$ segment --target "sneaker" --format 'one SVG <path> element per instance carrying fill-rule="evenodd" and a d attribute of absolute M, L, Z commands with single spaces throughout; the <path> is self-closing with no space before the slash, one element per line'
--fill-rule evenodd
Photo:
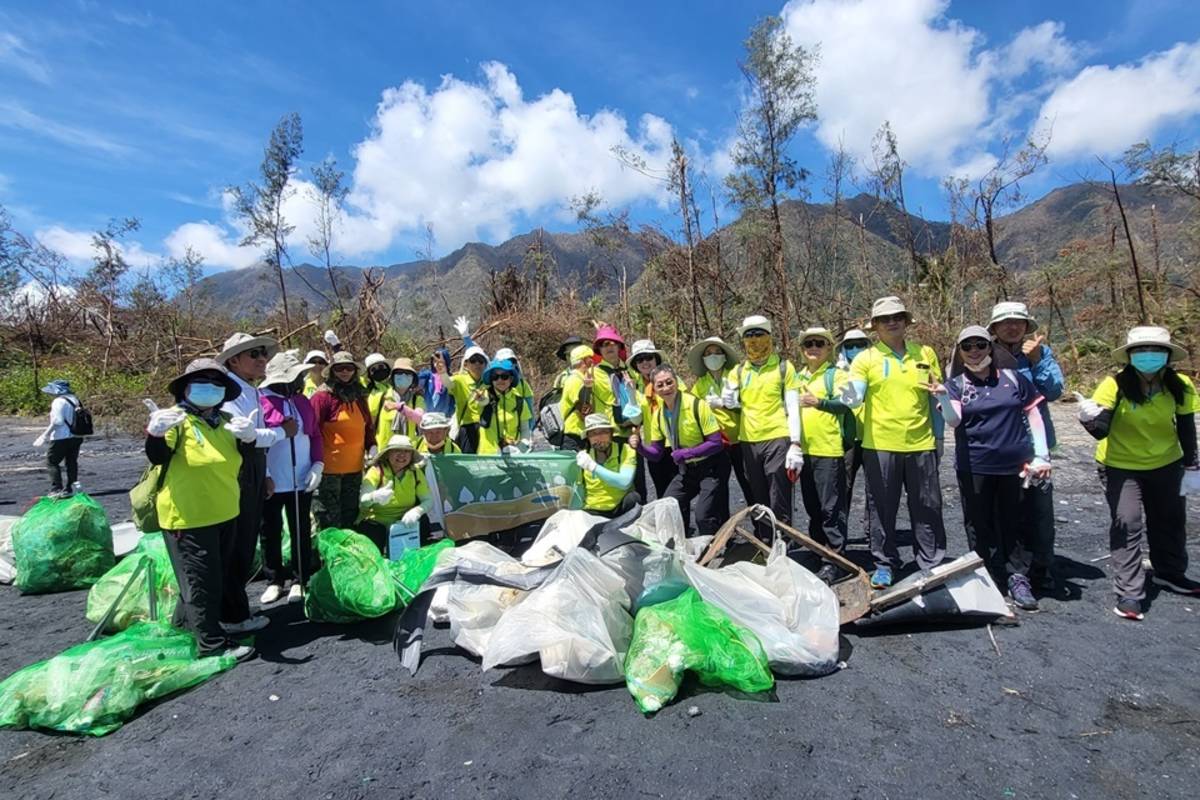
<path fill-rule="evenodd" d="M 287 599 L 288 604 L 300 603 L 304 597 L 304 591 L 302 586 L 298 583 L 294 583 L 290 588 Z"/>
<path fill-rule="evenodd" d="M 817 577 L 827 585 L 831 585 L 837 581 L 842 575 L 842 571 L 836 566 L 832 564 L 824 564 L 817 573 Z"/>
<path fill-rule="evenodd" d="M 1040 608 L 1038 602 L 1033 594 L 1029 580 L 1021 575 L 1009 576 L 1008 583 L 1009 594 L 1013 602 L 1018 608 L 1028 611 L 1036 611 Z"/>
<path fill-rule="evenodd" d="M 221 623 L 221 627 L 227 634 L 234 635 L 242 634 L 260 630 L 266 627 L 270 621 L 267 617 L 260 615 L 256 615 L 238 623 Z"/>
<path fill-rule="evenodd" d="M 1200 583 L 1192 580 L 1182 574 L 1178 575 L 1161 575 L 1154 573 L 1151 578 L 1154 584 L 1163 587 L 1180 594 L 1195 596 L 1200 596 Z"/>
<path fill-rule="evenodd" d="M 270 584 L 261 596 L 259 601 L 263 605 L 268 605 L 276 602 L 283 596 L 283 589 L 282 585 Z"/>
<path fill-rule="evenodd" d="M 871 587 L 875 589 L 882 589 L 890 587 L 893 581 L 892 571 L 890 567 L 884 566 L 878 566 L 870 578 Z"/>
<path fill-rule="evenodd" d="M 229 648 L 219 654 L 222 656 L 232 656 L 239 664 L 252 659 L 257 655 L 257 651 L 253 646 L 249 645 L 238 644 L 232 641 Z"/>
<path fill-rule="evenodd" d="M 1118 598 L 1116 605 L 1113 610 L 1115 614 L 1126 619 L 1140 621 L 1144 619 L 1144 614 L 1142 611 L 1142 605 L 1139 600 L 1131 598 Z"/>

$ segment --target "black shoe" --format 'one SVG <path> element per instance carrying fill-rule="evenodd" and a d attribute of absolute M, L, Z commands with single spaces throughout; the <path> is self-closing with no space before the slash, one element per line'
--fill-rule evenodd
<path fill-rule="evenodd" d="M 1178 575 L 1161 575 L 1154 573 L 1151 578 L 1154 584 L 1164 587 L 1174 592 L 1185 595 L 1194 596 L 1200 596 L 1200 583 L 1192 580 L 1182 574 Z"/>
<path fill-rule="evenodd" d="M 1140 621 L 1144 619 L 1144 615 L 1141 601 L 1131 598 L 1118 598 L 1116 605 L 1113 610 L 1118 616 L 1135 621 Z"/>
<path fill-rule="evenodd" d="M 826 584 L 831 585 L 841 578 L 843 574 L 842 570 L 833 564 L 824 564 L 816 574 L 818 578 Z"/>

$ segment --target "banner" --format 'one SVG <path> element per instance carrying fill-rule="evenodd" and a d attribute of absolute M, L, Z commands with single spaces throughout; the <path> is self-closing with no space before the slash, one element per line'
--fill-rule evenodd
<path fill-rule="evenodd" d="M 427 478 L 433 500 L 432 522 L 440 522 L 449 539 L 459 540 L 491 534 L 546 519 L 559 509 L 577 509 L 582 506 L 583 492 L 574 452 L 539 452 L 514 455 L 438 455 L 427 457 Z"/>

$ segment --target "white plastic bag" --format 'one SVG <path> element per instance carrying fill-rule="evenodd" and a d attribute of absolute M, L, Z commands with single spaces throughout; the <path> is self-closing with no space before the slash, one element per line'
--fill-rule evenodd
<path fill-rule="evenodd" d="M 0 584 L 11 584 L 15 579 L 16 572 L 15 563 L 15 558 L 12 546 L 12 528 L 19 517 L 7 517 L 0 518 Z"/>
<path fill-rule="evenodd" d="M 765 648 L 772 671 L 781 675 L 820 676 L 836 670 L 839 650 L 839 604 L 834 592 L 811 572 L 786 556 L 786 542 L 778 537 L 765 567 L 744 561 L 713 570 L 685 560 L 684 569 L 690 582 L 704 600 L 720 608 L 735 622 L 748 628 L 756 634 Z"/>
<path fill-rule="evenodd" d="M 649 543 L 667 546 L 673 541 L 684 542 L 685 538 L 683 522 L 678 503 L 674 498 L 665 498 L 645 504 L 639 517 L 632 524 L 621 529 L 622 533 Z"/>
<path fill-rule="evenodd" d="M 622 576 L 600 558 L 586 550 L 576 548 L 568 553 L 551 577 L 504 613 L 491 633 L 482 665 L 484 671 L 499 666 L 526 662 L 533 653 L 540 657 L 542 671 L 549 676 L 585 684 L 607 684 L 623 682 L 623 665 L 632 635 L 633 620 L 629 612 L 629 599 Z"/>
<path fill-rule="evenodd" d="M 605 522 L 606 518 L 591 514 L 584 511 L 563 509 L 556 512 L 546 520 L 534 541 L 522 556 L 521 562 L 530 566 L 539 566 L 556 563 L 569 551 L 575 549 L 589 529 L 598 524 Z"/>

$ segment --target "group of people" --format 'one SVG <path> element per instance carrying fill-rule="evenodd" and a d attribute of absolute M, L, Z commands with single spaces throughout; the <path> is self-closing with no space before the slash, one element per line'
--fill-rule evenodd
<path fill-rule="evenodd" d="M 739 325 L 740 350 L 715 335 L 696 342 L 686 353 L 687 375 L 681 375 L 648 338 L 627 345 L 615 326 L 600 325 L 589 342 L 569 336 L 556 351 L 565 366 L 538 405 L 514 351 L 504 347 L 491 357 L 470 337 L 467 319 L 455 321 L 464 342 L 460 368 L 452 373 L 450 351 L 441 348 L 420 369 L 409 359 L 370 354 L 361 365 L 326 331 L 327 350 L 283 351 L 273 339 L 236 332 L 214 358 L 198 358 L 167 385 L 175 405 L 150 412 L 144 451 L 161 472 L 156 510 L 181 592 L 175 622 L 194 631 L 203 653 L 253 654 L 235 638 L 269 624 L 253 612 L 246 592 L 259 542 L 267 587 L 260 604 L 303 600 L 305 582 L 318 567 L 312 528 L 356 528 L 387 554 L 390 532 L 398 526 L 428 541 L 431 496 L 422 461 L 428 455 L 528 453 L 539 425 L 553 446 L 575 453 L 585 511 L 617 517 L 654 496 L 676 498 L 687 530 L 712 535 L 730 515 L 730 475 L 736 479 L 747 504 L 765 505 L 777 521 L 792 523 L 793 488 L 798 482 L 811 536 L 839 553 L 846 549 L 851 492 L 861 472 L 875 588 L 889 587 L 902 564 L 896 529 L 901 497 L 906 498 L 917 567 L 925 571 L 942 563 L 947 547 L 938 470 L 946 425 L 955 431 L 955 467 L 968 541 L 1018 608 L 1037 609 L 1036 587 L 1054 590 L 1054 506 L 1050 459 L 1056 436 L 1047 405 L 1063 392 L 1063 372 L 1023 303 L 999 302 L 987 324 L 962 329 L 944 372 L 935 350 L 910 338 L 914 318 L 897 296 L 874 302 L 867 325 L 835 335 L 825 327 L 808 327 L 799 338 L 802 360 L 795 364 L 777 349 L 771 320 L 755 314 Z M 1184 471 L 1197 469 L 1195 386 L 1172 366 L 1186 355 L 1163 328 L 1137 327 L 1113 354 L 1121 369 L 1079 403 L 1079 419 L 1099 443 L 1095 454 L 1111 515 L 1110 536 L 1118 615 L 1141 620 L 1146 580 L 1141 554 L 1148 550 L 1154 582 L 1185 594 L 1200 595 L 1200 585 L 1186 577 Z M 71 432 L 78 399 L 58 380 L 43 390 L 55 396 L 45 439 L 55 492 L 67 492 L 76 479 L 79 436 Z M 837 566 L 825 564 L 818 575 L 829 584 L 841 578 Z M 281 557 L 284 526 L 290 532 L 292 565 Z M 755 520 L 759 536 L 771 535 L 770 514 Z"/>

